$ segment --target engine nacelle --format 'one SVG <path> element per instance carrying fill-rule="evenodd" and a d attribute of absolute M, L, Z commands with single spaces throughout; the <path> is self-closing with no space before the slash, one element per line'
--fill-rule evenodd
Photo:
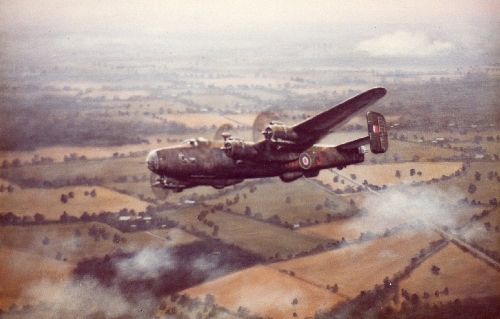
<path fill-rule="evenodd" d="M 287 183 L 292 182 L 304 176 L 303 172 L 288 172 L 281 175 L 280 174 L 280 178 L 283 182 Z"/>
<path fill-rule="evenodd" d="M 262 132 L 266 140 L 269 140 L 275 142 L 279 142 L 284 141 L 293 142 L 298 140 L 299 138 L 298 134 L 294 131 L 292 127 L 283 124 L 279 122 L 271 122 L 271 124 L 265 128 Z"/>
<path fill-rule="evenodd" d="M 254 146 L 255 144 L 252 142 L 248 142 L 238 138 L 227 138 L 224 143 L 224 145 L 222 148 L 227 156 L 236 159 L 251 159 L 257 156 L 257 151 Z"/>
<path fill-rule="evenodd" d="M 386 152 L 388 149 L 388 137 L 387 128 L 384 116 L 382 114 L 371 111 L 367 113 L 367 117 L 368 131 L 370 139 L 370 148 L 371 152 L 377 154 Z"/>

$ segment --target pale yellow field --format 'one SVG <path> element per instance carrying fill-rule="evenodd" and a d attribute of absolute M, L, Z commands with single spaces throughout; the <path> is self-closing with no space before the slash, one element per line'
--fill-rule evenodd
<path fill-rule="evenodd" d="M 144 90 L 140 90 L 112 91 L 97 89 L 95 89 L 88 93 L 83 94 L 83 98 L 87 97 L 92 98 L 98 98 L 104 96 L 106 100 L 110 100 L 115 98 L 116 97 L 122 100 L 125 100 L 131 98 L 129 97 L 138 96 L 145 97 L 149 95 L 150 93 Z"/>
<path fill-rule="evenodd" d="M 500 294 L 500 272 L 482 261 L 463 251 L 453 244 L 450 244 L 437 254 L 433 256 L 420 265 L 411 275 L 411 276 L 400 284 L 400 288 L 405 289 L 411 294 L 416 293 L 422 300 L 431 304 L 452 301 L 456 299 L 471 298 L 477 298 L 496 295 Z M 434 294 L 436 291 L 442 292 L 447 286 L 449 290 L 449 295 L 445 295 L 441 292 L 437 298 Z M 430 271 L 433 265 L 440 268 L 439 274 L 435 275 Z M 431 296 L 427 299 L 422 299 L 424 292 L 426 292 Z"/>
<path fill-rule="evenodd" d="M 180 293 L 186 293 L 192 297 L 199 297 L 203 300 L 206 294 L 214 295 L 216 304 L 235 312 L 240 306 L 249 309 L 252 314 L 279 319 L 284 318 L 292 318 L 295 312 L 298 318 L 313 317 L 316 310 L 322 309 L 326 310 L 346 298 L 339 294 L 334 294 L 327 290 L 269 267 L 263 266 L 256 266 L 186 290 Z M 299 302 L 293 305 L 294 298 Z"/>
<path fill-rule="evenodd" d="M 347 241 L 351 241 L 359 238 L 360 232 L 359 223 L 354 222 L 359 218 L 355 217 L 350 219 L 334 221 L 329 223 L 324 223 L 316 226 L 312 226 L 296 230 L 296 232 L 306 235 L 317 236 L 334 240 L 339 240 L 343 238 Z M 367 225 L 366 232 L 372 228 Z"/>
<path fill-rule="evenodd" d="M 185 113 L 181 114 L 174 114 L 165 116 L 168 120 L 177 122 L 182 123 L 191 128 L 198 128 L 202 127 L 206 125 L 209 129 L 213 124 L 217 127 L 227 123 L 237 126 L 238 124 L 228 118 L 224 117 L 220 115 L 212 114 L 205 114 L 201 113 L 193 114 L 188 114 Z"/>
<path fill-rule="evenodd" d="M 289 81 L 270 78 L 265 78 L 249 76 L 244 77 L 238 77 L 205 79 L 203 81 L 207 86 L 212 85 L 220 87 L 232 86 L 245 85 L 257 85 L 269 87 L 270 86 L 275 88 L 282 85 Z"/>
<path fill-rule="evenodd" d="M 455 162 L 435 163 L 426 163 L 422 162 L 410 163 L 399 163 L 368 165 L 351 165 L 340 171 L 334 170 L 333 172 L 325 171 L 317 177 L 323 182 L 331 185 L 333 189 L 340 188 L 342 189 L 345 185 L 333 182 L 333 178 L 337 175 L 346 179 L 352 174 L 356 175 L 356 181 L 361 184 L 365 179 L 368 183 L 380 186 L 385 185 L 390 186 L 400 184 L 410 184 L 413 182 L 428 181 L 434 178 L 440 179 L 444 175 L 448 176 L 461 169 L 462 163 Z M 416 174 L 410 177 L 410 170 L 415 169 L 416 173 L 421 172 L 421 177 Z M 396 170 L 400 170 L 401 178 L 396 178 Z"/>
<path fill-rule="evenodd" d="M 48 284 L 54 287 L 65 285 L 70 279 L 72 269 L 75 268 L 73 264 L 64 262 L 34 254 L 23 252 L 8 248 L 2 245 L 0 249 L 0 309 L 6 311 L 14 303 L 21 308 L 24 305 L 32 305 L 41 301 L 51 301 L 51 294 L 43 294 L 43 291 L 30 288 L 43 283 Z"/>
<path fill-rule="evenodd" d="M 28 162 L 30 164 L 34 156 L 52 158 L 56 162 L 62 162 L 65 156 L 70 156 L 70 154 L 77 154 L 79 157 L 84 156 L 88 159 L 93 159 L 108 158 L 112 157 L 114 153 L 123 154 L 128 157 L 131 152 L 138 152 L 149 151 L 157 147 L 163 146 L 167 144 L 166 135 L 150 137 L 151 145 L 141 144 L 130 145 L 111 147 L 71 147 L 59 146 L 42 148 L 35 151 L 24 151 L 0 152 L 0 161 L 6 160 L 10 162 L 17 158 L 23 163 Z M 157 145 L 157 139 L 162 139 L 162 143 Z"/>
<path fill-rule="evenodd" d="M 43 214 L 46 219 L 57 220 L 65 210 L 70 215 L 80 217 L 84 212 L 93 213 L 99 213 L 104 211 L 117 212 L 124 208 L 129 210 L 133 209 L 137 212 L 144 211 L 149 204 L 138 199 L 101 187 L 67 187 L 56 189 L 21 189 L 15 186 L 15 190 L 11 193 L 5 192 L 0 192 L 0 213 L 12 212 L 19 216 L 33 216 L 37 213 Z M 67 203 L 61 203 L 61 195 L 64 194 L 68 195 L 70 191 L 74 193 L 74 198 L 68 198 Z M 90 193 L 95 188 L 97 196 L 93 197 L 83 195 L 87 191 Z"/>
<path fill-rule="evenodd" d="M 394 236 L 351 246 L 311 256 L 273 264 L 272 267 L 281 270 L 294 271 L 296 277 L 322 287 L 337 284 L 339 288 L 338 293 L 353 298 L 358 295 L 361 291 L 373 289 L 376 284 L 381 284 L 386 276 L 390 278 L 409 264 L 411 258 L 419 254 L 420 250 L 428 247 L 429 243 L 440 238 L 437 234 L 430 232 L 413 232 L 406 235 Z"/>

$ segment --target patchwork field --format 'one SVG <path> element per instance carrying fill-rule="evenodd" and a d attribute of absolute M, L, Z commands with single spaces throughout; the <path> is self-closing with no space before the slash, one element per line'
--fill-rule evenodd
<path fill-rule="evenodd" d="M 325 310 L 346 298 L 339 294 L 335 294 L 315 285 L 270 267 L 262 266 L 257 266 L 227 276 L 223 278 L 182 291 L 193 298 L 197 297 L 202 299 L 208 294 L 213 295 L 218 305 L 235 312 L 241 307 L 248 309 L 251 314 L 274 318 L 289 318 L 296 317 L 300 318 L 313 317 L 316 311 L 321 309 Z"/>
<path fill-rule="evenodd" d="M 474 298 L 489 296 L 498 294 L 500 287 L 500 272 L 496 269 L 487 265 L 484 262 L 461 250 L 455 245 L 450 244 L 438 253 L 427 260 L 417 269 L 412 273 L 410 277 L 401 283 L 400 288 L 406 290 L 411 294 L 416 293 L 421 299 L 431 304 L 438 304 L 457 299 Z M 430 271 L 434 265 L 440 269 L 437 274 Z M 447 294 L 441 293 L 447 288 L 449 289 Z M 425 298 L 423 293 L 428 293 L 429 297 Z M 435 291 L 439 292 L 436 297 Z"/>
<path fill-rule="evenodd" d="M 350 166 L 340 171 L 335 170 L 328 176 L 327 172 L 321 175 L 321 181 L 329 185 L 334 189 L 339 188 L 343 189 L 343 185 L 339 184 L 341 180 L 348 180 L 352 174 L 356 177 L 356 182 L 361 183 L 365 180 L 370 184 L 376 185 L 380 187 L 383 185 L 390 186 L 402 184 L 410 184 L 413 182 L 422 182 L 429 181 L 433 179 L 440 179 L 444 175 L 449 176 L 454 174 L 457 170 L 461 170 L 462 164 L 458 162 L 435 163 L 412 162 L 408 163 L 400 163 Z M 332 178 L 339 174 L 339 183 L 334 183 Z M 396 171 L 400 171 L 400 177 L 396 177 Z M 415 171 L 412 176 L 411 172 L 412 168 Z"/>
<path fill-rule="evenodd" d="M 152 230 L 153 231 L 123 233 L 105 224 L 91 222 L 63 225 L 50 225 L 21 227 L 15 226 L 5 226 L 1 228 L 0 238 L 3 247 L 36 255 L 55 260 L 58 259 L 74 265 L 81 259 L 95 257 L 102 257 L 119 249 L 125 252 L 131 252 L 140 249 L 155 249 L 176 246 L 191 243 L 199 239 L 180 230 L 174 229 Z M 116 234 L 120 237 L 120 242 L 114 242 L 112 237 Z M 90 232 L 93 227 L 101 236 L 97 236 Z"/>
<path fill-rule="evenodd" d="M 214 214 L 210 213 L 206 216 L 206 223 L 196 219 L 203 209 L 185 209 L 176 211 L 167 211 L 166 216 L 170 219 L 177 221 L 188 230 L 199 230 L 206 234 L 210 235 L 214 234 L 214 225 L 220 226 L 215 237 L 221 239 L 224 243 L 232 244 L 267 258 L 279 256 L 284 257 L 311 250 L 326 241 L 322 238 L 298 233 L 291 230 L 279 227 L 259 221 L 247 218 L 243 216 L 220 211 L 216 211 Z M 208 221 L 213 222 L 212 226 L 208 225 Z"/>
<path fill-rule="evenodd" d="M 334 217 L 343 214 L 349 215 L 354 208 L 349 202 L 340 197 L 334 196 L 314 184 L 308 183 L 305 179 L 300 179 L 290 183 L 284 183 L 277 179 L 273 179 L 268 182 L 256 185 L 254 192 L 249 192 L 247 188 L 243 192 L 245 195 L 240 194 L 238 202 L 231 206 L 231 211 L 244 215 L 247 207 L 250 207 L 250 214 L 254 217 L 257 213 L 263 219 L 267 219 L 277 214 L 283 223 L 294 225 L 308 220 L 310 225 L 318 221 L 324 222 L 329 214 Z M 272 200 L 263 201 L 262 198 L 266 198 L 272 193 Z"/>
<path fill-rule="evenodd" d="M 385 277 L 391 277 L 410 263 L 411 258 L 418 255 L 421 249 L 427 248 L 430 242 L 440 239 L 438 235 L 431 233 L 411 232 L 405 234 L 354 245 L 308 257 L 272 264 L 273 269 L 285 270 L 289 273 L 293 272 L 295 277 L 326 289 L 327 284 L 331 287 L 337 284 L 339 294 L 352 298 L 358 295 L 361 291 L 373 289 L 376 284 L 381 284 Z"/>
<path fill-rule="evenodd" d="M 2 68 L 10 72 L 23 69 L 11 84 L 7 80 L 0 90 L 4 136 L 16 139 L 11 143 L 2 138 L 0 157 L 0 308 L 7 318 L 45 317 L 134 318 L 153 313 L 160 318 L 250 318 L 254 316 L 274 318 L 312 318 L 320 311 L 329 311 L 335 306 L 356 304 L 362 291 L 369 295 L 387 279 L 413 265 L 410 276 L 399 282 L 395 299 L 377 296 L 372 311 L 383 318 L 388 306 L 395 317 L 404 307 L 402 289 L 417 295 L 423 307 L 428 303 L 441 309 L 445 303 L 499 295 L 500 279 L 498 270 L 490 265 L 498 262 L 500 215 L 497 198 L 500 193 L 498 157 L 499 133 L 495 114 L 484 114 L 496 108 L 498 74 L 490 67 L 469 77 L 454 69 L 444 71 L 414 70 L 410 72 L 379 69 L 369 70 L 304 66 L 282 61 L 267 65 L 262 59 L 249 58 L 257 66 L 243 67 L 231 58 L 214 57 L 225 65 L 216 69 L 208 59 L 170 57 L 157 62 L 153 56 L 134 63 L 110 58 L 106 65 L 92 61 L 77 70 L 86 74 L 80 80 L 70 67 L 75 62 L 33 70 L 23 64 Z M 251 141 L 253 123 L 260 111 L 272 109 L 285 124 L 292 125 L 367 88 L 382 85 L 388 89 L 386 97 L 369 109 L 387 115 L 390 149 L 384 154 L 366 153 L 365 163 L 340 170 L 323 170 L 315 180 L 302 178 L 286 184 L 276 178 L 251 180 L 220 190 L 204 186 L 169 195 L 166 201 L 153 199 L 145 157 L 153 149 L 174 145 L 185 139 L 200 136 L 211 140 L 218 126 L 229 123 L 237 129 L 231 134 Z M 366 136 L 366 119 L 361 114 L 322 139 L 319 144 L 337 145 Z M 110 282 L 108 287 L 98 284 L 99 277 L 127 258 L 128 281 Z M 107 223 L 59 220 L 64 211 L 71 216 L 104 212 L 116 214 Z M 440 235 L 453 234 L 491 257 L 476 258 Z M 94 279 L 86 281 L 72 276 L 72 271 L 83 263 Z M 433 241 L 446 241 L 437 253 L 425 255 Z M 126 211 L 133 217 L 122 224 L 117 224 L 118 211 Z M 74 312 L 55 312 L 62 301 L 75 308 Z M 365 190 L 364 184 L 380 186 L 380 190 Z M 25 218 L 21 225 L 8 212 Z M 74 283 L 74 295 L 65 290 Z M 225 308 L 212 313 L 214 304 Z M 123 313 L 112 312 L 118 308 L 128 310 Z"/>
<path fill-rule="evenodd" d="M 13 303 L 20 307 L 27 305 L 31 305 L 46 301 L 53 301 L 50 295 L 56 291 L 46 293 L 38 292 L 33 288 L 41 284 L 47 284 L 56 287 L 65 285 L 71 278 L 71 274 L 74 264 L 68 263 L 33 253 L 25 252 L 24 249 L 20 250 L 9 248 L 2 239 L 0 249 L 0 310 L 6 311 Z M 5 231 L 1 228 L 1 232 Z"/>
<path fill-rule="evenodd" d="M 21 189 L 16 186 L 13 192 L 0 192 L 0 212 L 4 213 L 11 212 L 19 216 L 28 216 L 32 217 L 38 213 L 44 215 L 46 220 L 58 220 L 65 210 L 71 216 L 80 217 L 85 211 L 90 214 L 104 212 L 104 211 L 117 212 L 124 208 L 133 209 L 137 212 L 144 211 L 149 204 L 136 198 L 121 194 L 103 187 L 88 187 L 77 186 L 73 187 L 66 187 L 55 189 Z M 67 198 L 65 204 L 62 200 L 63 195 Z M 90 195 L 95 190 L 95 196 Z"/>
<path fill-rule="evenodd" d="M 37 304 L 44 301 L 49 302 L 55 302 L 54 297 L 61 293 L 72 278 L 72 272 L 79 261 L 88 258 L 102 258 L 106 255 L 110 255 L 119 250 L 123 252 L 133 252 L 146 249 L 153 250 L 163 248 L 174 247 L 198 241 L 199 239 L 178 229 L 160 229 L 142 232 L 123 233 L 104 224 L 92 222 L 62 225 L 57 224 L 38 226 L 0 226 L 0 309 L 5 311 L 14 303 L 18 306 Z M 120 242 L 113 242 L 114 234 L 119 236 Z M 90 229 L 94 229 L 99 235 L 91 234 Z"/>

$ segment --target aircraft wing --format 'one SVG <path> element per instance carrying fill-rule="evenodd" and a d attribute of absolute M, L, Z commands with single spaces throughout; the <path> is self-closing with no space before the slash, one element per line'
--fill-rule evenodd
<path fill-rule="evenodd" d="M 335 127 L 346 123 L 351 117 L 356 115 L 363 111 L 384 96 L 387 92 L 385 88 L 373 88 L 333 107 L 319 114 L 293 126 L 293 130 L 300 136 L 300 144 L 313 144 L 329 133 L 330 130 Z"/>

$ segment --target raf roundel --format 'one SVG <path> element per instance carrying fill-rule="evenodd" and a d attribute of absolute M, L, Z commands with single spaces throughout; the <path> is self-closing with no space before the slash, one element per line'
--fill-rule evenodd
<path fill-rule="evenodd" d="M 304 153 L 299 156 L 299 162 L 300 166 L 304 169 L 309 169 L 311 166 L 311 158 L 309 154 L 305 153 Z"/>

